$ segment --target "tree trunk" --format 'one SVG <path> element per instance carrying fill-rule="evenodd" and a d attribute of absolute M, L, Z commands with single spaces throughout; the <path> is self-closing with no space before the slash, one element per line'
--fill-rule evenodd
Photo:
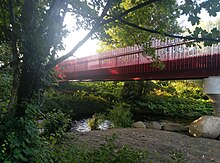
<path fill-rule="evenodd" d="M 18 116 L 22 116 L 25 114 L 26 106 L 27 108 L 26 103 L 29 104 L 32 102 L 35 102 L 36 98 L 38 98 L 42 95 L 38 94 L 43 91 L 44 87 L 44 75 L 45 75 L 44 71 L 44 67 L 43 67 L 41 62 L 34 57 L 32 56 L 37 56 L 36 54 L 32 53 L 33 55 L 31 56 L 26 54 L 24 57 L 22 65 L 20 81 L 20 84 L 18 90 L 18 95 L 16 115 Z M 33 52 L 33 50 L 28 50 L 31 52 Z"/>
<path fill-rule="evenodd" d="M 12 1 L 9 1 L 10 17 L 10 22 L 12 26 L 11 37 L 12 57 L 12 63 L 13 75 L 12 88 L 11 92 L 10 101 L 8 105 L 8 111 L 9 113 L 13 113 L 13 108 L 16 102 L 18 89 L 19 83 L 19 54 L 17 48 L 17 38 L 15 32 L 15 24 L 14 11 Z"/>

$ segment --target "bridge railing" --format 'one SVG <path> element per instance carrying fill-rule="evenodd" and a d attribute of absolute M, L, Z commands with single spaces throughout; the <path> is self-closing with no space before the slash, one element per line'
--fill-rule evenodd
<path fill-rule="evenodd" d="M 132 47 L 121 48 L 114 50 L 86 57 L 70 60 L 65 61 L 59 64 L 66 72 L 72 72 L 83 71 L 87 70 L 107 68 L 124 66 L 140 64 L 152 62 L 152 60 L 144 51 L 140 46 L 136 45 Z M 189 48 L 186 44 L 189 42 L 179 39 L 167 39 L 163 40 L 156 40 L 152 41 L 152 46 L 156 49 L 155 53 L 161 61 L 175 60 L 177 59 L 193 57 L 201 55 L 209 55 L 220 54 L 220 44 L 215 46 L 207 47 L 200 48 L 196 46 L 194 47 L 190 46 Z"/>

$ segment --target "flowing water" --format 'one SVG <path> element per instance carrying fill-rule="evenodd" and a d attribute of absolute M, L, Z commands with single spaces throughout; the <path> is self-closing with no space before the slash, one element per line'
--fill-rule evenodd
<path fill-rule="evenodd" d="M 75 121 L 72 126 L 71 131 L 74 132 L 74 131 L 81 132 L 87 132 L 91 131 L 91 128 L 88 124 L 88 120 L 90 119 L 82 119 L 84 120 Z M 97 129 L 102 130 L 106 130 L 110 128 L 111 128 L 112 124 L 109 120 L 105 120 L 99 124 L 97 128 Z"/>

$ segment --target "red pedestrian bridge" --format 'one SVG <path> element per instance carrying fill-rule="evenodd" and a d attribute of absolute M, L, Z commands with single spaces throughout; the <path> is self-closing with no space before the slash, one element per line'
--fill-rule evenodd
<path fill-rule="evenodd" d="M 214 46 L 201 48 L 191 46 L 187 47 L 187 42 L 179 39 L 167 39 L 164 41 L 156 40 L 152 42 L 152 47 L 156 49 L 155 53 L 157 58 L 164 64 L 162 69 L 154 66 L 152 58 L 145 54 L 144 50 L 138 46 L 128 47 L 114 50 L 86 57 L 64 61 L 57 65 L 56 68 L 65 81 L 97 81 L 142 80 L 156 80 L 185 79 L 197 79 L 206 78 L 210 76 L 220 76 L 220 44 Z"/>

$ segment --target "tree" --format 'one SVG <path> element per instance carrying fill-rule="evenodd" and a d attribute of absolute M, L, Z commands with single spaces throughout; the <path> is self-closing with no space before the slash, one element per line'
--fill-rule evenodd
<path fill-rule="evenodd" d="M 163 35 L 159 35 L 151 32 L 150 31 L 144 32 L 139 29 L 133 27 L 127 23 L 131 23 L 137 25 L 141 27 L 146 27 L 150 29 L 155 31 L 159 31 L 162 33 L 170 33 L 174 34 L 182 32 L 177 23 L 177 19 L 180 14 L 180 10 L 175 0 L 167 0 L 162 3 L 154 3 L 150 4 L 147 8 L 142 8 L 131 13 L 123 17 L 118 19 L 118 21 L 112 22 L 104 27 L 103 29 L 108 36 L 102 34 L 99 39 L 102 41 L 101 45 L 105 46 L 106 44 L 110 48 L 114 48 L 130 46 L 137 45 L 144 46 L 145 48 L 149 48 L 151 44 L 149 43 L 156 38 L 160 39 L 165 37 Z M 141 3 L 141 1 L 136 0 L 132 1 L 128 0 L 124 0 L 120 5 L 120 10 L 124 11 Z"/>
<path fill-rule="evenodd" d="M 10 65 L 12 69 L 13 78 L 11 96 L 8 111 L 9 116 L 6 117 L 4 127 L 11 130 L 7 131 L 1 128 L 0 133 L 4 134 L 0 141 L 6 145 L 12 143 L 16 140 L 18 146 L 8 145 L 4 151 L 4 155 L 11 154 L 8 158 L 14 161 L 28 161 L 37 159 L 37 153 L 34 149 L 38 147 L 40 139 L 37 135 L 37 129 L 33 129 L 35 125 L 34 123 L 35 113 L 39 109 L 45 89 L 51 84 L 51 71 L 55 65 L 73 55 L 76 50 L 91 36 L 100 38 L 104 40 L 110 36 L 108 30 L 115 27 L 118 31 L 119 27 L 126 28 L 129 26 L 129 30 L 135 28 L 134 36 L 136 36 L 143 31 L 148 31 L 147 35 L 156 34 L 160 34 L 164 36 L 181 37 L 167 32 L 173 32 L 168 25 L 163 24 L 155 28 L 148 23 L 143 23 L 138 21 L 152 20 L 143 15 L 139 19 L 135 19 L 142 13 L 150 13 L 154 14 L 155 25 L 162 22 L 156 19 L 161 18 L 160 13 L 165 13 L 169 16 L 165 19 L 173 25 L 175 17 L 180 13 L 189 15 L 189 20 L 194 24 L 199 23 L 198 13 L 204 8 L 209 12 L 209 14 L 215 16 L 220 9 L 220 2 L 216 1 L 208 0 L 201 2 L 194 0 L 186 0 L 179 8 L 174 0 L 148 0 L 144 1 L 132 0 L 0 0 L 0 46 L 5 45 L 11 49 L 10 56 L 11 62 L 0 60 L 0 70 Z M 63 20 L 68 12 L 74 15 L 79 28 L 91 29 L 88 35 L 84 38 L 68 53 L 60 58 L 56 58 L 58 51 L 64 48 L 61 40 L 66 36 L 68 32 L 63 25 Z M 215 43 L 219 41 L 220 33 L 217 29 L 213 29 L 210 33 L 202 29 L 198 29 L 190 36 L 181 38 L 194 39 L 198 41 L 211 41 L 211 43 Z M 136 39 L 134 42 L 129 39 L 128 44 L 135 43 L 143 39 Z M 32 149 L 27 152 L 28 147 Z M 12 157 L 13 154 L 17 154 L 16 156 Z M 168 15 L 169 10 L 172 12 Z M 176 15 L 172 16 L 175 11 Z M 23 150 L 16 150 L 19 148 Z"/>

